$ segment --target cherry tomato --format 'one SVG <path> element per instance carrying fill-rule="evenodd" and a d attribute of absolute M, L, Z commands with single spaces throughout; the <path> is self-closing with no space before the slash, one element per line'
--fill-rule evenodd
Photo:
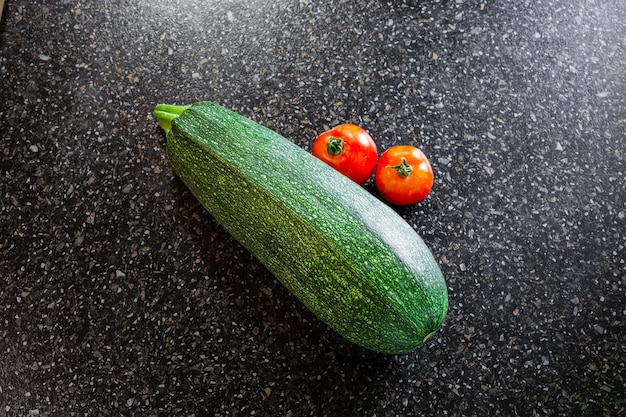
<path fill-rule="evenodd" d="M 390 147 L 381 155 L 375 177 L 375 184 L 382 197 L 389 202 L 396 205 L 410 205 L 423 200 L 431 190 L 434 180 L 432 168 L 427 158 L 422 151 L 415 147 L 406 145 Z"/>
<path fill-rule="evenodd" d="M 378 155 L 376 144 L 368 133 L 363 129 L 353 124 L 341 124 L 319 135 L 314 142 L 312 148 L 312 154 L 357 183 L 363 185 L 371 176 L 376 166 Z"/>

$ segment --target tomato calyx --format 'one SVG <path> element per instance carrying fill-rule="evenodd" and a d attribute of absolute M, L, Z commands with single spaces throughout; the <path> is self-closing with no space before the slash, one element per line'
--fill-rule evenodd
<path fill-rule="evenodd" d="M 408 177 L 411 173 L 413 169 L 413 167 L 407 162 L 406 158 L 402 157 L 401 159 L 401 163 L 397 165 L 393 166 L 388 166 L 388 168 L 394 169 L 400 176 L 404 178 Z"/>
<path fill-rule="evenodd" d="M 328 154 L 337 156 L 342 154 L 344 141 L 340 138 L 332 136 L 330 136 L 327 141 L 326 150 L 327 150 Z"/>

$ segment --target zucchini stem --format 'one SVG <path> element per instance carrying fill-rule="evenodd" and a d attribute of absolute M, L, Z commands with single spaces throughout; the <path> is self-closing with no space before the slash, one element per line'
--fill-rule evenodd
<path fill-rule="evenodd" d="M 172 129 L 172 121 L 176 118 L 183 114 L 183 112 L 192 106 L 183 106 L 164 104 L 158 104 L 154 110 L 153 114 L 157 119 L 159 125 L 168 135 Z"/>

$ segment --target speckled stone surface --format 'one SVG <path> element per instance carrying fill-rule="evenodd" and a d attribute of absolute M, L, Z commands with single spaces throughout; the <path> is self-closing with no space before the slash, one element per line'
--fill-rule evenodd
<path fill-rule="evenodd" d="M 450 0 L 362 1 L 181 1 L 8 0 L 0 29 L 0 416 L 579 416 L 625 416 L 626 356 L 626 4 L 621 0 L 490 1 Z M 317 132 L 347 120 L 367 128 L 382 149 L 401 143 L 417 144 L 430 157 L 436 176 L 435 188 L 424 203 L 397 210 L 420 233 L 439 262 L 449 285 L 450 311 L 444 326 L 426 345 L 409 355 L 385 356 L 354 347 L 318 321 L 204 211 L 175 176 L 164 157 L 164 138 L 150 114 L 158 102 L 186 103 L 211 99 L 258 121 L 308 149 Z"/>

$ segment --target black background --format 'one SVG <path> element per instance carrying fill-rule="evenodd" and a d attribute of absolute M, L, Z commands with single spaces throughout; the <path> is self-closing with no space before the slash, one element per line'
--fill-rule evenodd
<path fill-rule="evenodd" d="M 9 0 L 3 17 L 0 44 L 0 415 L 361 416 L 624 416 L 626 243 L 625 129 L 626 125 L 626 5 L 621 1 L 309 1 L 39 1 Z M 382 150 L 397 144 L 416 144 L 430 157 L 436 176 L 434 190 L 424 202 L 397 211 L 419 232 L 437 258 L 449 286 L 450 310 L 443 328 L 424 346 L 410 355 L 388 356 L 368 352 L 343 340 L 315 318 L 207 214 L 174 175 L 164 156 L 164 137 L 151 114 L 156 103 L 186 104 L 202 100 L 213 100 L 279 132 L 307 150 L 318 133 L 338 123 L 351 122 L 367 128 Z"/>

